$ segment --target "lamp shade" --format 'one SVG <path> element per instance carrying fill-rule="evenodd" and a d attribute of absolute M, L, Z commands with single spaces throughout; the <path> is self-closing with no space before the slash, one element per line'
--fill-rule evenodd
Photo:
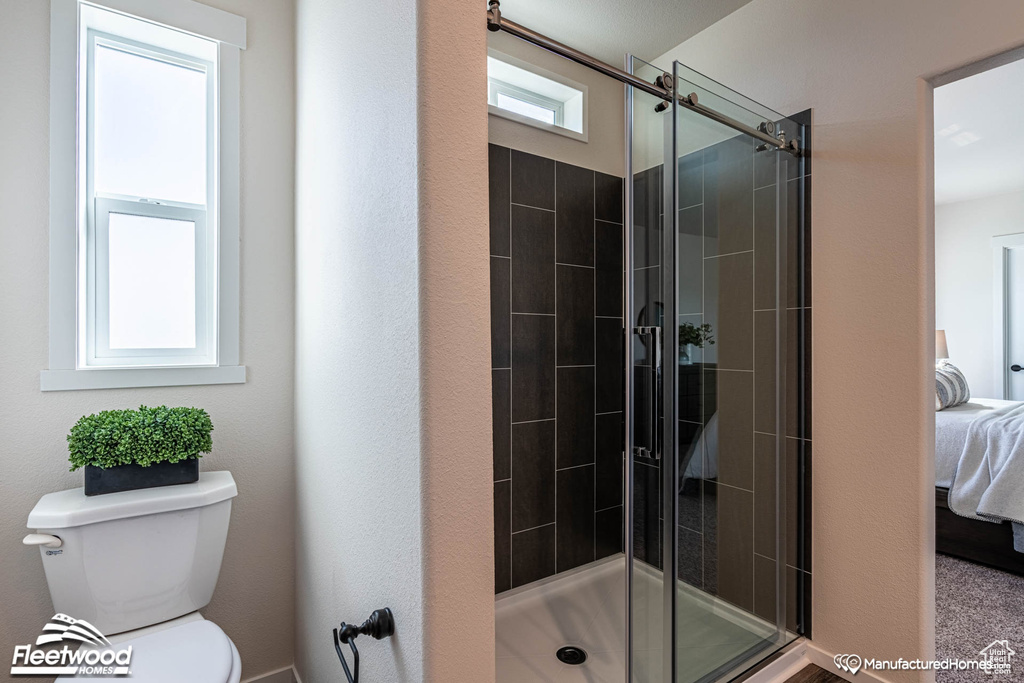
<path fill-rule="evenodd" d="M 936 333 L 935 343 L 936 353 L 936 359 L 948 359 L 949 355 L 945 331 L 943 330 L 937 330 Z"/>

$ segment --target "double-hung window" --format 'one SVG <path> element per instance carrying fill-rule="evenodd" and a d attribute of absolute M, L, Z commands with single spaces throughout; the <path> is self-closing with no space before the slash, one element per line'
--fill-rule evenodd
<path fill-rule="evenodd" d="M 109 0 L 101 5 L 79 0 L 51 0 L 51 262 L 50 369 L 42 374 L 43 390 L 243 382 L 246 370 L 238 364 L 238 55 L 244 44 L 245 20 L 190 0 Z"/>

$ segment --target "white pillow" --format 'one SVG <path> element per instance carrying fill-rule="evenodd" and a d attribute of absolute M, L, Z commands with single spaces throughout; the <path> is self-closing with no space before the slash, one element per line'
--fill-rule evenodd
<path fill-rule="evenodd" d="M 966 403 L 970 398 L 970 391 L 965 376 L 957 367 L 947 361 L 944 361 L 936 365 L 936 412 Z"/>

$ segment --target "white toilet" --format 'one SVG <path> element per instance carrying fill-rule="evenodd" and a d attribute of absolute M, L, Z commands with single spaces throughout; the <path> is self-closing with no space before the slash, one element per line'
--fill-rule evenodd
<path fill-rule="evenodd" d="M 218 578 L 229 525 L 232 498 L 238 494 L 231 472 L 201 472 L 199 482 L 86 497 L 82 488 L 43 495 L 28 517 L 28 527 L 38 532 L 24 540 L 39 547 L 55 612 L 91 623 L 119 649 L 132 644 L 131 677 L 89 678 L 90 682 L 133 680 L 137 683 L 239 683 L 242 665 L 235 645 L 217 625 L 204 619 L 197 611 L 209 603 Z"/>

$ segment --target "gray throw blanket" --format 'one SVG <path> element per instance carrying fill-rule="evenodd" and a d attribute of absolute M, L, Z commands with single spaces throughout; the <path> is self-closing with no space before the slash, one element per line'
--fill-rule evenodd
<path fill-rule="evenodd" d="M 1024 552 L 1024 404 L 1014 404 L 980 416 L 970 425 L 965 445 L 949 493 L 949 508 L 957 514 L 965 517 L 994 522 L 1011 521 L 1013 525 L 1015 551 Z"/>

